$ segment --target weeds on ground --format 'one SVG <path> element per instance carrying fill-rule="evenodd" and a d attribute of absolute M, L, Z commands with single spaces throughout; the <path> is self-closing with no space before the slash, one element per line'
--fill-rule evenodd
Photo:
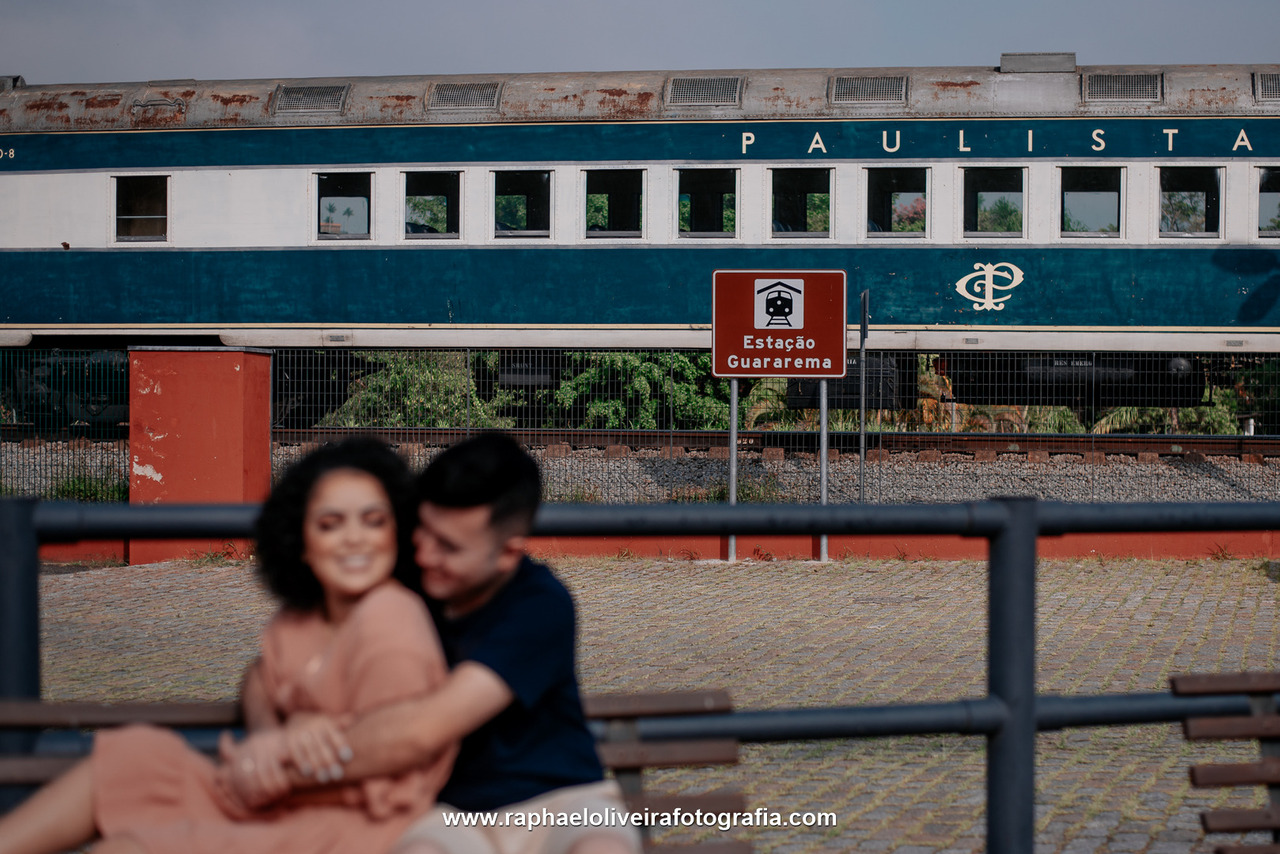
<path fill-rule="evenodd" d="M 559 503 L 588 504 L 603 503 L 599 493 L 593 489 L 579 484 L 572 487 L 567 490 L 552 491 L 548 496 L 549 501 Z"/>
<path fill-rule="evenodd" d="M 230 561 L 242 561 L 247 560 L 252 556 L 250 551 L 239 548 L 236 544 L 230 541 L 225 541 L 219 549 L 214 549 L 201 553 L 193 553 L 187 560 L 192 564 L 199 567 L 216 566 L 224 564 Z"/>
<path fill-rule="evenodd" d="M 120 478 L 97 478 L 84 475 L 74 475 L 57 483 L 44 493 L 43 497 L 48 499 L 106 503 L 111 502 L 122 503 L 128 501 L 128 482 Z"/>
<path fill-rule="evenodd" d="M 769 474 L 759 478 L 741 478 L 737 486 L 737 503 L 780 503 L 784 498 L 781 482 L 777 475 Z M 673 503 L 727 503 L 729 498 L 729 489 L 727 483 L 720 482 L 705 487 L 699 486 L 681 486 L 673 490 L 670 500 Z"/>
<path fill-rule="evenodd" d="M 1225 561 L 1234 559 L 1234 556 L 1227 545 L 1215 544 L 1208 554 L 1209 558 L 1213 560 Z"/>

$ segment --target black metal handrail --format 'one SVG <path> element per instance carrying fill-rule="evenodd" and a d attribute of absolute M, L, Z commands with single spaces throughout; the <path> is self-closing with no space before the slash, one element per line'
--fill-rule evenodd
<path fill-rule="evenodd" d="M 1034 848 L 1035 733 L 1039 730 L 1098 725 L 1122 725 L 1180 720 L 1192 715 L 1245 713 L 1249 707 L 1247 697 L 1181 698 L 1159 693 L 1075 696 L 1035 694 L 1035 570 L 1037 537 L 1063 534 L 1132 531 L 1280 530 L 1280 502 L 1216 504 L 1066 504 L 1026 498 L 999 498 L 988 501 L 949 505 L 706 506 L 640 505 L 547 505 L 539 511 L 533 534 L 552 536 L 650 536 L 762 534 L 959 535 L 989 539 L 987 696 L 936 704 L 786 709 L 738 712 L 728 715 L 640 720 L 641 738 L 721 736 L 753 741 L 953 733 L 987 737 L 987 851 L 1020 854 Z M 147 538 L 250 537 L 258 508 L 251 505 L 114 506 L 47 503 L 21 498 L 0 500 L 0 698 L 39 697 L 38 543 L 110 537 Z M 0 752 L 30 750 L 32 734 L 0 732 Z"/>

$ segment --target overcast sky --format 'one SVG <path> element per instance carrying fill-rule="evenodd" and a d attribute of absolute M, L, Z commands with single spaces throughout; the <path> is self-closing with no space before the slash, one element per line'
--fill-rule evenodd
<path fill-rule="evenodd" d="M 1080 64 L 1280 63 L 1280 0 L 783 0 L 252 0 L 0 0 L 0 74 L 23 75 L 29 84 L 119 82 L 184 78 L 211 79 L 515 72 L 959 65 L 996 66 L 1002 52 L 1074 51 Z"/>

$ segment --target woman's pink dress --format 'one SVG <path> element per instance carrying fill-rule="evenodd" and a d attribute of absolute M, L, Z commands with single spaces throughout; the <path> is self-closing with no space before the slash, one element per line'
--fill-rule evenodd
<path fill-rule="evenodd" d="M 397 777 L 372 778 L 339 788 L 330 805 L 309 803 L 303 797 L 248 814 L 238 809 L 217 783 L 214 763 L 172 732 L 148 726 L 134 726 L 98 734 L 92 756 L 95 820 L 104 837 L 128 835 L 152 854 L 266 854 L 388 851 L 412 820 L 430 808 L 448 775 L 455 751 L 449 751 L 429 766 Z M 318 614 L 281 610 L 264 630 L 260 669 L 264 684 L 283 719 L 296 712 L 359 713 L 397 701 L 425 695 L 440 686 L 447 669 L 437 634 L 419 598 L 393 581 L 365 594 L 342 624 L 333 628 Z"/>

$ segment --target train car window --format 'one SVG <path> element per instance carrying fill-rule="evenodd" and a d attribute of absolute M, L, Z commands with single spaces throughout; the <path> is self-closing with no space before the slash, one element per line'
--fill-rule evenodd
<path fill-rule="evenodd" d="M 123 176 L 115 178 L 116 202 L 116 240 L 121 241 L 164 241 L 167 236 L 167 176 Z"/>
<path fill-rule="evenodd" d="M 1258 230 L 1259 236 L 1270 237 L 1280 237 L 1280 168 L 1273 167 L 1259 169 L 1259 207 Z"/>
<path fill-rule="evenodd" d="M 1018 168 L 966 168 L 964 172 L 964 229 L 966 236 L 1019 235 L 1023 234 L 1023 212 L 1024 180 L 1023 170 Z"/>
<path fill-rule="evenodd" d="M 1182 236 L 1186 235 L 1215 236 L 1219 233 L 1220 202 L 1220 180 L 1219 169 L 1215 167 L 1160 167 L 1160 231 L 1163 236 Z"/>
<path fill-rule="evenodd" d="M 678 209 L 677 213 L 680 238 L 717 237 L 734 236 L 736 232 L 736 191 L 737 169 L 683 169 L 679 171 Z"/>
<path fill-rule="evenodd" d="M 551 209 L 550 172 L 543 170 L 505 171 L 495 173 L 495 237 L 549 237 Z"/>
<path fill-rule="evenodd" d="M 405 174 L 405 216 L 404 225 L 406 238 L 436 238 L 455 239 L 459 237 L 460 207 L 460 172 L 413 172 Z"/>
<path fill-rule="evenodd" d="M 774 237 L 827 237 L 830 232 L 831 169 L 775 169 L 772 173 L 772 232 Z"/>
<path fill-rule="evenodd" d="M 366 239 L 371 236 L 370 222 L 372 173 L 324 173 L 317 175 L 317 197 L 318 201 L 317 236 L 326 239 Z"/>
<path fill-rule="evenodd" d="M 927 218 L 927 190 L 928 170 L 924 168 L 876 168 L 867 170 L 868 182 L 867 230 L 868 236 L 907 236 L 922 237 L 926 234 Z"/>
<path fill-rule="evenodd" d="M 636 169 L 621 170 L 590 170 L 586 172 L 585 235 L 589 238 L 641 237 L 643 216 L 643 171 Z"/>
<path fill-rule="evenodd" d="M 1067 235 L 1119 236 L 1121 229 L 1121 169 L 1117 167 L 1062 167 L 1061 172 L 1061 234 Z"/>

